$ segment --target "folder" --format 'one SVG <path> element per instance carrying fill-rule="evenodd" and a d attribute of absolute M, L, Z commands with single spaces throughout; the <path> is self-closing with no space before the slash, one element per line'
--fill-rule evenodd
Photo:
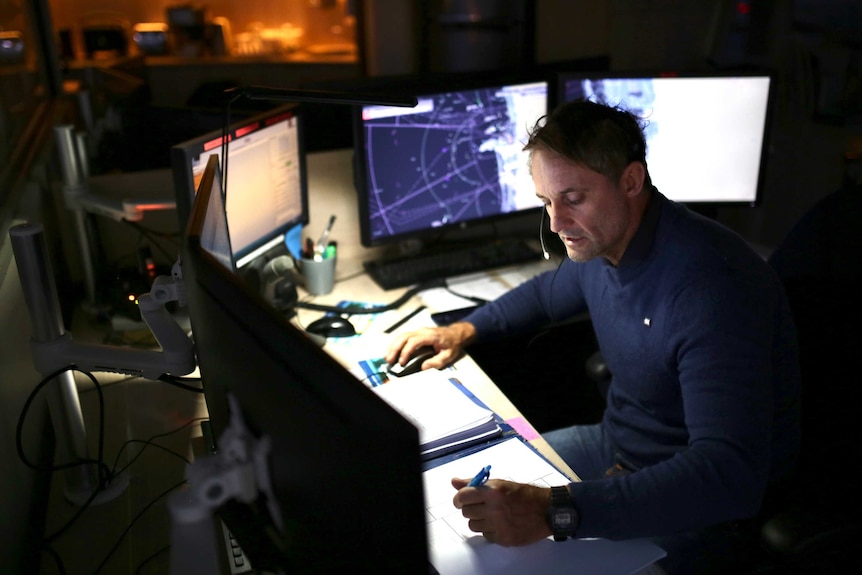
<path fill-rule="evenodd" d="M 503 431 L 499 417 L 480 402 L 454 378 L 446 372 L 435 370 L 426 370 L 407 376 L 389 379 L 387 383 L 372 388 L 381 398 L 415 425 L 419 431 L 420 449 L 424 459 L 434 458 L 502 435 Z"/>

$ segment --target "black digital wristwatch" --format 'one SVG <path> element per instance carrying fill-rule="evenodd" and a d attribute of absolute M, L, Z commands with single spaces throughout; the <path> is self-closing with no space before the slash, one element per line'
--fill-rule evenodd
<path fill-rule="evenodd" d="M 574 502 L 567 487 L 563 486 L 551 487 L 551 502 L 549 512 L 549 521 L 555 541 L 564 541 L 571 537 L 574 537 L 579 521 L 579 515 L 575 507 Z"/>

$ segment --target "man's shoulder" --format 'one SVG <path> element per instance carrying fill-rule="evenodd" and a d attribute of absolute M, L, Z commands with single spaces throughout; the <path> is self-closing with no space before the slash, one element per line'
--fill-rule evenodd
<path fill-rule="evenodd" d="M 732 295 L 760 300 L 772 298 L 780 285 L 776 274 L 767 261 L 737 233 L 718 222 L 692 212 L 684 207 L 669 206 L 669 210 L 663 213 L 657 236 L 654 265 L 651 274 L 661 276 L 662 284 L 675 294 L 693 290 L 699 297 L 723 300 Z"/>
<path fill-rule="evenodd" d="M 709 264 L 714 260 L 726 263 L 736 262 L 759 268 L 769 265 L 740 234 L 720 222 L 691 210 L 685 206 L 668 200 L 663 207 L 656 235 L 657 247 L 662 251 L 672 253 L 678 258 L 689 259 L 696 263 Z"/>

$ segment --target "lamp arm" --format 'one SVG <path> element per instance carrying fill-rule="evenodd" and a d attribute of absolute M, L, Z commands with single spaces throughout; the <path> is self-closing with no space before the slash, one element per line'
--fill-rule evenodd
<path fill-rule="evenodd" d="M 403 107 L 415 107 L 417 103 L 417 97 L 395 94 L 359 92 L 346 92 L 319 90 L 279 88 L 264 86 L 249 86 L 226 89 L 227 105 L 242 97 L 254 100 L 292 102 L 310 102 L 344 104 L 373 105 L 383 105 Z"/>

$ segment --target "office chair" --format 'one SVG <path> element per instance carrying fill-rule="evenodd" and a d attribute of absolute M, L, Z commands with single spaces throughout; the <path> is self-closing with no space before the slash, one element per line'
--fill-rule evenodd
<path fill-rule="evenodd" d="M 760 531 L 767 558 L 753 572 L 845 572 L 850 565 L 862 566 L 862 555 L 854 548 L 855 540 L 862 532 L 860 481 L 856 467 L 862 452 L 856 421 L 862 400 L 862 339 L 860 335 L 862 283 L 862 228 L 858 220 L 862 213 L 862 185 L 849 185 L 819 200 L 794 226 L 769 259 L 784 284 L 797 329 L 802 380 L 802 440 L 796 475 L 791 483 L 786 502 L 765 518 Z"/>

